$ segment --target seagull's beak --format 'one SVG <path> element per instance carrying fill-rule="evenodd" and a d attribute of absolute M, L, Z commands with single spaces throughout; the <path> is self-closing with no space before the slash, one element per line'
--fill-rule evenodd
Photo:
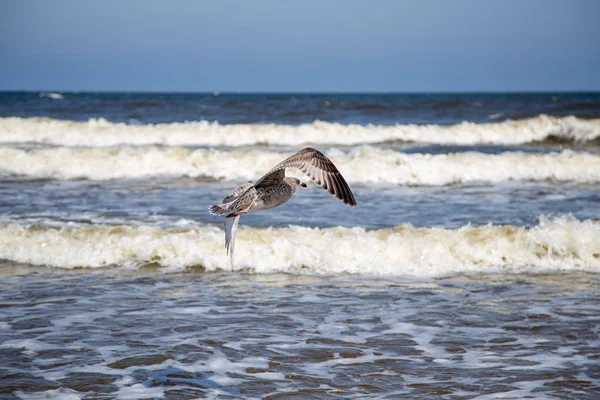
<path fill-rule="evenodd" d="M 301 182 L 300 186 L 301 185 L 303 187 L 307 187 L 306 183 Z"/>

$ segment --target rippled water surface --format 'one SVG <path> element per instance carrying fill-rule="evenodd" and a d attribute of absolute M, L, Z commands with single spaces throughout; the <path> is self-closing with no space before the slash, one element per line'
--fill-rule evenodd
<path fill-rule="evenodd" d="M 230 124 L 271 122 L 295 124 L 317 120 L 351 123 L 375 123 L 380 124 L 407 123 L 428 123 L 433 120 L 445 123 L 454 123 L 469 119 L 479 122 L 498 119 L 522 119 L 540 114 L 565 115 L 593 118 L 600 116 L 600 94 L 594 92 L 588 93 L 493 93 L 467 94 L 305 94 L 282 94 L 155 93 L 85 93 L 63 92 L 60 96 L 31 92 L 0 92 L 0 116 L 45 116 L 62 119 L 85 120 L 92 118 L 104 118 L 110 121 L 137 123 L 157 123 L 200 120 L 217 121 Z"/>
<path fill-rule="evenodd" d="M 302 188 L 287 205 L 261 213 L 250 213 L 242 219 L 242 224 L 260 227 L 297 225 L 326 227 L 337 226 L 360 226 L 370 229 L 390 228 L 407 222 L 417 226 L 440 226 L 455 228 L 471 223 L 475 225 L 488 224 L 536 225 L 540 215 L 562 215 L 568 213 L 580 219 L 595 219 L 600 213 L 600 194 L 596 185 L 532 183 L 525 185 L 517 183 L 505 183 L 501 185 L 457 185 L 450 187 L 434 187 L 354 186 L 353 191 L 360 206 L 349 212 L 347 207 L 331 198 L 328 193 L 312 185 L 307 189 Z M 51 181 L 0 181 L 0 221 L 11 222 L 53 224 L 59 226 L 66 223 L 127 224 L 147 224 L 167 226 L 209 224 L 221 224 L 221 219 L 207 213 L 207 205 L 219 202 L 223 194 L 232 190 L 233 185 L 189 179 L 174 180 L 154 179 L 137 181 L 90 182 L 84 181 L 55 182 Z"/>
<path fill-rule="evenodd" d="M 156 398 L 183 399 L 213 397 L 222 398 L 459 398 L 568 398 L 593 399 L 600 395 L 600 283 L 594 275 L 491 276 L 466 279 L 460 277 L 434 281 L 412 281 L 349 276 L 324 278 L 283 275 L 190 274 L 162 276 L 149 271 L 133 273 L 75 273 L 37 272 L 21 275 L 21 267 L 4 265 L 15 274 L 0 279 L 2 321 L 0 331 L 3 377 L 0 381 L 0 390 L 17 389 L 14 395 L 26 398 L 68 398 L 68 394 L 92 398 Z"/>

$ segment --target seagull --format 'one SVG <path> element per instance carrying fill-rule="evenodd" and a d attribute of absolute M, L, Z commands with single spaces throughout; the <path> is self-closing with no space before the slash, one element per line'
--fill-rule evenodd
<path fill-rule="evenodd" d="M 223 199 L 222 204 L 212 205 L 208 208 L 210 213 L 217 216 L 225 216 L 225 246 L 229 256 L 232 270 L 234 265 L 234 257 L 235 239 L 240 216 L 247 213 L 251 210 L 265 210 L 283 205 L 292 197 L 298 187 L 307 187 L 307 185 L 296 178 L 285 176 L 285 169 L 290 168 L 298 169 L 326 190 L 349 206 L 356 206 L 356 202 L 352 192 L 341 174 L 331 160 L 314 148 L 305 148 L 276 165 L 255 183 L 249 182 L 243 184 L 238 187 L 229 195 Z"/>

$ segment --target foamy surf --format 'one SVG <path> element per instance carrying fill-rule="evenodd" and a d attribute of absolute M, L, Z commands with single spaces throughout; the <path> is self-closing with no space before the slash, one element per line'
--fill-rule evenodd
<path fill-rule="evenodd" d="M 538 225 L 532 228 L 488 225 L 476 227 L 467 226 L 457 229 L 431 228 L 417 228 L 407 224 L 391 229 L 367 231 L 361 228 L 331 228 L 325 229 L 298 227 L 259 229 L 244 226 L 239 232 L 236 255 L 239 268 L 255 273 L 356 274 L 428 277 L 441 277 L 460 274 L 501 273 L 542 273 L 579 270 L 599 273 L 600 269 L 600 221 L 582 221 L 569 217 L 550 219 L 541 217 Z M 182 271 L 191 267 L 201 267 L 208 271 L 230 270 L 224 247 L 224 234 L 222 229 L 210 226 L 187 229 L 172 229 L 155 227 L 109 226 L 69 227 L 57 228 L 3 224 L 0 228 L 0 258 L 17 262 L 61 268 L 92 268 L 122 266 L 132 268 L 153 264 L 160 266 L 164 272 Z"/>
<path fill-rule="evenodd" d="M 10 148 L 0 148 L 0 175 L 58 179 L 87 179 L 91 180 L 132 179 L 162 176 L 185 177 L 208 177 L 221 180 L 255 180 L 290 154 L 286 153 L 254 150 L 250 151 L 226 151 L 169 147 L 121 147 L 117 148 L 60 148 L 29 150 Z M 346 152 L 334 149 L 326 152 L 350 183 L 372 184 L 427 185 L 435 186 L 469 182 L 497 182 L 513 180 L 542 181 L 600 182 L 600 155 L 566 150 L 561 152 L 545 154 L 510 152 L 493 155 L 474 152 L 435 155 L 427 154 L 408 154 L 365 146 Z"/>
<path fill-rule="evenodd" d="M 205 121 L 148 125 L 133 125 L 109 122 L 103 119 L 94 119 L 84 122 L 67 121 L 44 118 L 0 118 L 0 143 L 41 143 L 66 146 L 87 146 L 104 147 L 124 144 L 137 145 L 185 145 L 208 146 L 235 146 L 261 144 L 296 146 L 307 144 L 329 144 L 350 145 L 396 141 L 442 144 L 469 145 L 482 144 L 515 145 L 545 141 L 553 138 L 566 141 L 584 142 L 593 141 L 600 137 L 600 119 L 585 120 L 574 117 L 554 117 L 541 115 L 530 119 L 481 124 L 466 122 L 454 125 L 395 125 L 391 126 L 377 125 L 348 125 L 318 121 L 297 126 L 272 124 L 244 124 L 222 125 Z"/>
<path fill-rule="evenodd" d="M 47 98 L 51 99 L 60 100 L 64 99 L 64 95 L 60 94 L 61 93 L 47 92 L 43 92 L 39 93 L 39 95 L 40 98 Z"/>

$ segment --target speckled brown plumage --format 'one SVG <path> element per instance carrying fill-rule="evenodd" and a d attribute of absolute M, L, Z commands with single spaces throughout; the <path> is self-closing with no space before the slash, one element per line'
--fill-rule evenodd
<path fill-rule="evenodd" d="M 288 168 L 295 168 L 301 171 L 314 181 L 346 204 L 353 206 L 357 205 L 355 199 L 346 181 L 333 163 L 327 157 L 317 150 L 312 148 L 305 148 L 276 165 L 253 185 L 252 183 L 245 183 L 234 190 L 231 194 L 224 198 L 222 204 L 209 206 L 209 210 L 213 215 L 226 216 L 225 228 L 227 252 L 230 256 L 230 261 L 233 269 L 233 254 L 235 242 L 235 236 L 240 216 L 251 210 L 264 210 L 285 204 L 294 194 L 298 186 L 307 186 L 296 178 L 286 177 L 284 172 Z"/>

